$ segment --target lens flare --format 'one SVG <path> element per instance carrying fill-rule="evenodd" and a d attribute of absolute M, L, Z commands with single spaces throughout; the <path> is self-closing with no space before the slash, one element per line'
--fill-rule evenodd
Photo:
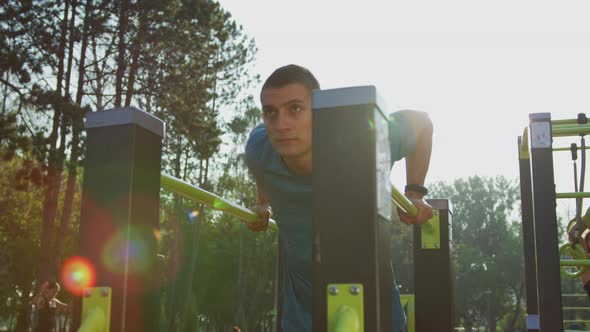
<path fill-rule="evenodd" d="M 157 238 L 152 229 L 141 227 L 131 227 L 130 229 L 119 232 L 112 238 L 107 241 L 102 252 L 102 262 L 108 271 L 117 274 L 122 274 L 128 272 L 134 273 L 146 271 L 151 265 L 155 257 L 150 257 L 149 252 L 151 252 L 150 248 L 151 238 L 156 240 Z"/>
<path fill-rule="evenodd" d="M 93 266 L 86 258 L 78 256 L 74 256 L 65 261 L 61 270 L 61 278 L 63 286 L 71 293 L 78 296 L 82 296 L 85 288 L 94 287 L 96 276 L 95 270 Z"/>
<path fill-rule="evenodd" d="M 224 207 L 224 202 L 222 200 L 216 199 L 215 199 L 213 203 L 214 204 L 212 204 L 215 209 L 220 209 Z"/>
<path fill-rule="evenodd" d="M 166 232 L 162 230 L 155 228 L 154 227 L 153 232 L 154 236 L 158 242 L 162 241 L 163 238 Z"/>
<path fill-rule="evenodd" d="M 200 213 L 198 210 L 194 210 L 187 213 L 187 217 L 189 221 L 193 223 L 195 222 L 197 217 Z"/>

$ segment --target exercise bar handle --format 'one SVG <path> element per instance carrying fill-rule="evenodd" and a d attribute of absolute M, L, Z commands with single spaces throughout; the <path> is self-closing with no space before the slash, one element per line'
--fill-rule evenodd
<path fill-rule="evenodd" d="M 396 187 L 392 185 L 391 188 L 391 194 L 393 203 L 408 214 L 410 216 L 415 217 L 417 214 L 417 209 L 409 199 L 404 195 L 399 192 Z"/>
<path fill-rule="evenodd" d="M 166 174 L 161 174 L 161 187 L 182 196 L 207 205 L 216 210 L 221 211 L 251 222 L 260 222 L 258 215 L 251 210 L 218 196 L 205 190 L 185 182 L 179 179 Z M 270 222 L 275 223 L 271 218 Z"/>

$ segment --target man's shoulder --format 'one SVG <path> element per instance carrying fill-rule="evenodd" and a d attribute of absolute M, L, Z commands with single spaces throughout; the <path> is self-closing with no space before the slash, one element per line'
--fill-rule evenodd
<path fill-rule="evenodd" d="M 259 168 L 265 158 L 269 156 L 272 148 L 269 141 L 266 129 L 264 124 L 260 124 L 253 129 L 250 134 L 247 141 L 245 151 L 246 162 L 251 169 Z"/>
<path fill-rule="evenodd" d="M 260 124 L 253 129 L 250 134 L 247 141 L 246 148 L 246 154 L 252 154 L 260 151 L 264 149 L 269 147 L 269 141 L 266 129 L 264 124 Z"/>

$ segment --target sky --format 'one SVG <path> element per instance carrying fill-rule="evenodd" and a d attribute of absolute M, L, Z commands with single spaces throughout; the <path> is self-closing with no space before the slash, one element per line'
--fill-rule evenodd
<path fill-rule="evenodd" d="M 276 68 L 291 63 L 305 66 L 315 74 L 324 89 L 362 85 L 375 85 L 388 106 L 386 113 L 404 109 L 422 110 L 429 113 L 435 128 L 432 158 L 427 182 L 450 181 L 475 175 L 490 176 L 502 175 L 512 179 L 518 179 L 517 138 L 528 123 L 528 113 L 551 112 L 553 118 L 575 118 L 579 112 L 590 112 L 590 1 L 502 0 L 412 0 L 366 1 L 304 0 L 293 1 L 271 0 L 219 0 L 222 5 L 255 41 L 258 48 L 255 70 L 264 79 Z M 556 159 L 555 168 L 558 191 L 573 191 L 573 174 L 569 152 L 562 153 Z M 401 187 L 404 183 L 400 166 L 395 166 L 394 179 Z M 562 147 L 579 140 L 573 138 L 559 142 Z"/>

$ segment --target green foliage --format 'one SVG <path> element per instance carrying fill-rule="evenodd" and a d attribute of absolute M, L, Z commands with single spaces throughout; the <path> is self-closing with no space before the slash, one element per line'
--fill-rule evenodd
<path fill-rule="evenodd" d="M 65 179 L 79 186 L 81 176 L 76 168 L 84 158 L 82 126 L 82 117 L 85 112 L 113 107 L 121 99 L 128 105 L 137 106 L 162 118 L 167 124 L 162 170 L 246 204 L 253 201 L 253 188 L 238 152 L 259 113 L 247 92 L 258 77 L 249 73 L 256 49 L 253 41 L 217 2 L 208 0 L 130 1 L 126 15 L 121 15 L 122 1 L 13 1 L 0 3 L 0 145 L 3 171 L 10 169 L 12 177 L 2 173 L 2 189 L 8 191 L 1 199 L 0 245 L 8 250 L 1 254 L 3 272 L 6 267 L 19 272 L 1 276 L 0 293 L 6 301 L 0 303 L 0 317 L 14 317 L 19 311 L 25 319 L 30 309 L 27 302 L 14 296 L 28 297 L 36 270 L 48 270 L 50 260 L 58 261 L 76 249 L 80 194 L 73 189 L 65 193 Z M 274 268 L 274 234 L 257 235 L 244 232 L 237 221 L 201 209 L 200 223 L 189 223 L 184 216 L 185 210 L 195 208 L 195 204 L 164 193 L 162 197 L 160 253 L 166 257 L 163 263 L 166 269 L 164 296 L 173 295 L 178 298 L 163 301 L 163 320 L 171 330 L 187 330 L 205 324 L 222 328 L 238 319 L 254 330 L 267 316 L 274 299 L 272 287 Z M 22 267 L 13 257 L 17 251 L 25 251 Z M 260 311 L 245 307 L 249 299 L 257 301 Z M 219 153 L 225 141 L 231 151 L 227 156 Z M 214 294 L 205 286 L 216 282 L 220 285 Z M 240 266 L 256 266 L 256 270 L 235 271 Z M 121 25 L 120 17 L 128 17 L 127 25 Z M 63 222 L 67 231 L 63 234 L 58 230 Z M 34 160 L 30 162 L 17 161 L 25 156 Z M 255 259 L 246 253 L 256 253 L 261 259 Z M 63 252 L 55 243 L 65 243 Z M 181 285 L 191 285 L 184 293 Z M 219 279 L 220 274 L 227 274 L 227 279 Z M 27 322 L 18 327 L 26 330 Z M 211 244 L 217 242 L 224 244 L 218 247 Z M 126 43 L 118 43 L 122 35 Z"/>
<path fill-rule="evenodd" d="M 455 284 L 461 286 L 456 288 L 456 312 L 457 322 L 466 328 L 477 326 L 480 321 L 488 321 L 491 314 L 492 325 L 498 327 L 500 331 L 514 331 L 523 319 L 522 303 L 524 294 L 524 270 L 519 215 L 517 217 L 519 193 L 517 183 L 502 177 L 490 178 L 474 176 L 466 179 L 458 179 L 451 184 L 439 183 L 432 186 L 432 196 L 449 198 L 453 207 L 453 243 L 455 250 L 456 271 Z"/>
<path fill-rule="evenodd" d="M 29 295 L 33 285 L 36 259 L 38 254 L 40 217 L 42 208 L 42 197 L 43 193 L 40 186 L 26 179 L 29 174 L 24 170 L 31 170 L 36 167 L 29 161 L 25 163 L 17 157 L 7 162 L 0 162 L 0 248 L 0 296 L 4 300 L 0 302 L 0 312 L 2 316 L 15 318 L 16 314 L 22 311 L 29 312 Z"/>

